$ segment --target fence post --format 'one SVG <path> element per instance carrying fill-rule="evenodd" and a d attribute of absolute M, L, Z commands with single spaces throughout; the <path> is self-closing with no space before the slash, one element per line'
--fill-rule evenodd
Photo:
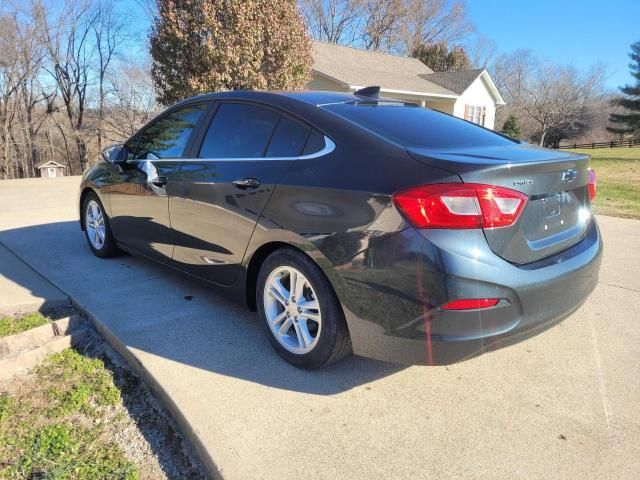
<path fill-rule="evenodd" d="M 613 141 L 610 141 L 610 147 L 612 150 L 614 143 Z"/>
<path fill-rule="evenodd" d="M 595 147 L 595 142 L 592 142 L 592 144 L 591 148 L 594 149 Z"/>

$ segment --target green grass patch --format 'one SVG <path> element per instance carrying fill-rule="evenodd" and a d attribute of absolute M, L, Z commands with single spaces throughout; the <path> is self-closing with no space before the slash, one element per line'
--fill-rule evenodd
<path fill-rule="evenodd" d="M 51 355 L 34 371 L 26 384 L 10 393 L 0 393 L 0 479 L 30 479 L 37 478 L 62 480 L 67 479 L 120 479 L 133 480 L 139 478 L 139 468 L 127 459 L 121 449 L 111 438 L 111 434 L 107 427 L 113 428 L 113 423 L 124 420 L 110 417 L 113 406 L 121 401 L 120 392 L 114 383 L 111 371 L 106 368 L 103 360 L 86 356 L 73 349 L 68 349 L 63 352 Z"/>
<path fill-rule="evenodd" d="M 591 155 L 591 166 L 597 172 L 598 190 L 594 206 L 596 213 L 608 215 L 640 219 L 640 148 L 620 148 L 606 149 L 581 149 L 569 151 Z"/>
<path fill-rule="evenodd" d="M 12 335 L 43 325 L 49 322 L 48 318 L 39 313 L 30 314 L 12 317 L 10 316 L 0 317 L 0 337 Z"/>

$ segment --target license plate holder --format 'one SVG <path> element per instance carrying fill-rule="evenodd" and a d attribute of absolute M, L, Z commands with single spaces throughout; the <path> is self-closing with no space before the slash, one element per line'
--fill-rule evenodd
<path fill-rule="evenodd" d="M 560 214 L 560 208 L 561 204 L 562 194 L 556 194 L 542 199 L 545 211 L 547 218 L 556 216 Z"/>

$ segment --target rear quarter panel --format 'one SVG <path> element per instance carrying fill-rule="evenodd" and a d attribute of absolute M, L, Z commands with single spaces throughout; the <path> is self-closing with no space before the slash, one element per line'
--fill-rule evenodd
<path fill-rule="evenodd" d="M 316 250 L 322 266 L 339 265 L 370 246 L 371 239 L 399 232 L 410 226 L 393 205 L 391 194 L 417 184 L 441 182 L 460 182 L 459 176 L 445 170 L 418 162 L 407 154 L 404 148 L 387 141 L 328 112 L 317 112 L 313 124 L 336 144 L 336 148 L 330 153 L 321 157 L 294 161 L 275 189 L 258 225 L 252 247 L 257 249 L 256 242 L 266 241 L 269 236 L 281 236 L 277 231 L 285 231 Z"/>

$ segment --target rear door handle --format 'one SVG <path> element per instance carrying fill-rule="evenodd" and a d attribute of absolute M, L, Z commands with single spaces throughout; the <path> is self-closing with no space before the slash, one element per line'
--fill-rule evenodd
<path fill-rule="evenodd" d="M 247 177 L 241 179 L 235 180 L 232 182 L 235 187 L 242 189 L 253 189 L 259 187 L 261 184 L 260 180 L 255 178 Z"/>
<path fill-rule="evenodd" d="M 163 176 L 159 176 L 151 180 L 151 182 L 154 186 L 159 187 L 163 187 L 167 185 L 168 181 L 167 177 Z"/>

